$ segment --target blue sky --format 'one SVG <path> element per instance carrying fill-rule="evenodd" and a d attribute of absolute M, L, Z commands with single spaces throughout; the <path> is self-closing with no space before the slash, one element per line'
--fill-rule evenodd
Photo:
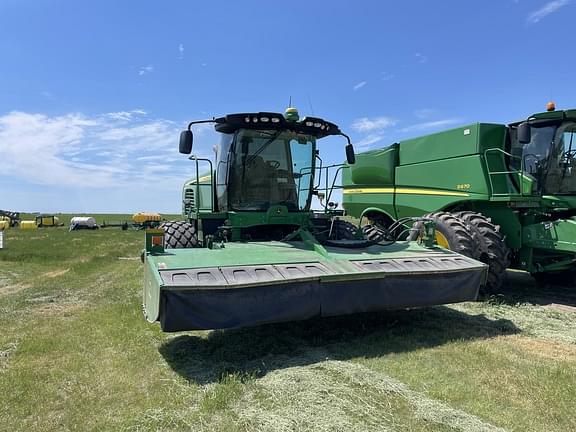
<path fill-rule="evenodd" d="M 161 211 L 180 212 L 180 184 L 192 174 L 192 164 L 177 152 L 178 133 L 189 120 L 245 111 L 284 111 L 290 96 L 303 115 L 314 114 L 334 122 L 351 135 L 358 150 L 381 147 L 398 140 L 477 121 L 506 123 L 543 110 L 547 101 L 555 100 L 559 108 L 576 107 L 576 57 L 572 53 L 576 0 L 413 1 L 409 2 L 355 1 L 241 1 L 200 2 L 184 1 L 116 1 L 0 0 L 0 208 L 26 211 L 105 212 Z M 218 137 L 206 127 L 197 133 L 194 153 L 208 156 Z M 326 161 L 337 162 L 344 159 L 343 141 L 330 138 L 320 147 Z"/>

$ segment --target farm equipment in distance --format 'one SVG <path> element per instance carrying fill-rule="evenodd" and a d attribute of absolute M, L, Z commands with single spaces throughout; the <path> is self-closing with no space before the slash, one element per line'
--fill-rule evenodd
<path fill-rule="evenodd" d="M 330 201 L 336 180 L 328 181 L 330 169 L 335 180 L 337 173 L 347 169 L 344 165 L 323 166 L 315 142 L 327 136 L 341 136 L 347 140 L 346 153 L 348 164 L 354 164 L 354 149 L 348 137 L 333 123 L 314 117 L 300 118 L 296 109 L 290 107 L 285 114 L 267 112 L 232 114 L 217 118 L 191 122 L 180 138 L 180 152 L 189 155 L 192 150 L 193 137 L 192 126 L 201 123 L 212 123 L 221 136 L 214 161 L 194 156 L 189 157 L 195 167 L 196 177 L 185 182 L 183 190 L 183 214 L 186 220 L 163 222 L 159 228 L 146 230 L 146 248 L 142 256 L 144 264 L 144 314 L 149 323 L 159 321 L 164 331 L 228 328 L 372 311 L 418 307 L 474 300 L 485 282 L 487 266 L 475 260 L 433 245 L 434 224 L 425 220 L 425 236 L 419 241 L 399 241 L 377 230 L 362 231 L 356 226 L 339 218 L 344 214 Z M 311 201 L 314 195 L 326 197 L 323 211 L 311 211 Z M 206 175 L 200 176 L 200 164 L 207 168 Z"/>
<path fill-rule="evenodd" d="M 393 144 L 383 149 L 373 150 L 357 155 L 357 163 L 343 172 L 343 204 L 349 214 L 386 229 L 399 218 L 424 216 L 436 222 L 437 244 L 490 264 L 487 289 L 496 290 L 501 286 L 507 267 L 529 271 L 537 280 L 573 284 L 576 271 L 576 110 L 557 110 L 551 102 L 546 111 L 532 115 L 525 120 L 507 125 L 478 123 Z"/>
<path fill-rule="evenodd" d="M 20 213 L 11 211 L 0 210 L 0 222 L 5 222 L 5 224 L 1 224 L 6 227 L 4 228 L 13 227 L 17 227 L 19 224 L 21 219 L 20 217 Z"/>
<path fill-rule="evenodd" d="M 55 227 L 59 227 L 64 226 L 64 224 L 60 222 L 59 218 L 58 217 L 51 214 L 40 214 L 35 216 L 35 223 L 38 228 Z"/>

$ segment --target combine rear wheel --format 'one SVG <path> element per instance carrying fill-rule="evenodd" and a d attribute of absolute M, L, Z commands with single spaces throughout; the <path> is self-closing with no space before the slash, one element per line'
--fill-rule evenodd
<path fill-rule="evenodd" d="M 454 214 L 466 223 L 476 238 L 477 239 L 480 252 L 478 259 L 488 265 L 489 267 L 486 289 L 487 293 L 495 292 L 499 290 L 506 278 L 506 270 L 509 265 L 509 250 L 505 243 L 504 236 L 499 232 L 500 227 L 492 223 L 490 219 L 479 213 L 468 211 L 465 211 Z"/>
<path fill-rule="evenodd" d="M 454 214 L 446 212 L 435 212 L 424 215 L 423 217 L 434 221 L 436 225 L 436 243 L 440 246 L 474 259 L 478 258 L 478 244 L 471 231 L 465 223 Z M 416 229 L 410 233 L 409 240 L 416 240 L 421 237 L 422 223 L 416 223 L 415 226 Z"/>
<path fill-rule="evenodd" d="M 182 248 L 191 248 L 198 247 L 198 241 L 196 231 L 194 225 L 185 221 L 169 221 L 160 224 L 159 228 L 164 229 L 165 235 L 165 247 L 169 249 L 171 248 L 175 249 Z"/>

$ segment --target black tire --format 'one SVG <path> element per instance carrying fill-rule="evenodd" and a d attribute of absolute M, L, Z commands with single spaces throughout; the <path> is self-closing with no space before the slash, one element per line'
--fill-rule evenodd
<path fill-rule="evenodd" d="M 366 225 L 362 227 L 362 231 L 365 238 L 370 241 L 377 242 L 381 242 L 389 238 L 389 234 L 386 228 L 379 225 Z"/>
<path fill-rule="evenodd" d="M 478 259 L 478 246 L 477 241 L 467 225 L 459 218 L 452 213 L 444 212 L 435 212 L 424 215 L 423 217 L 434 221 L 436 225 L 436 231 L 442 234 L 448 243 L 448 249 L 474 259 Z M 421 231 L 423 227 L 423 222 L 417 222 L 414 226 L 414 230 L 411 231 L 408 239 L 413 241 L 418 239 L 421 235 Z"/>
<path fill-rule="evenodd" d="M 491 220 L 482 214 L 470 211 L 463 211 L 454 214 L 466 223 L 478 241 L 479 253 L 478 259 L 489 266 L 486 289 L 486 293 L 493 293 L 499 291 L 506 278 L 506 270 L 510 263 L 510 252 L 505 243 L 504 237 L 500 232 L 500 227 L 492 223 Z"/>
<path fill-rule="evenodd" d="M 358 239 L 358 227 L 352 223 L 338 219 L 334 219 L 331 231 L 330 239 L 335 240 L 354 240 Z"/>
<path fill-rule="evenodd" d="M 167 221 L 160 224 L 159 228 L 164 229 L 165 235 L 165 246 L 167 249 L 192 248 L 198 247 L 198 241 L 196 231 L 194 225 L 185 221 Z"/>

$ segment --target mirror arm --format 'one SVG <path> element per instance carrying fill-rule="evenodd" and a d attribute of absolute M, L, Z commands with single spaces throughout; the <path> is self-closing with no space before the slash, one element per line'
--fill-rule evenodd
<path fill-rule="evenodd" d="M 195 124 L 208 123 L 214 123 L 216 122 L 215 118 L 211 118 L 213 119 L 205 120 L 201 120 L 191 121 L 188 125 L 187 129 L 190 131 L 191 131 L 191 127 Z"/>
<path fill-rule="evenodd" d="M 344 137 L 347 141 L 347 144 L 352 144 L 350 139 L 349 136 L 341 132 L 340 133 L 339 135 Z"/>

